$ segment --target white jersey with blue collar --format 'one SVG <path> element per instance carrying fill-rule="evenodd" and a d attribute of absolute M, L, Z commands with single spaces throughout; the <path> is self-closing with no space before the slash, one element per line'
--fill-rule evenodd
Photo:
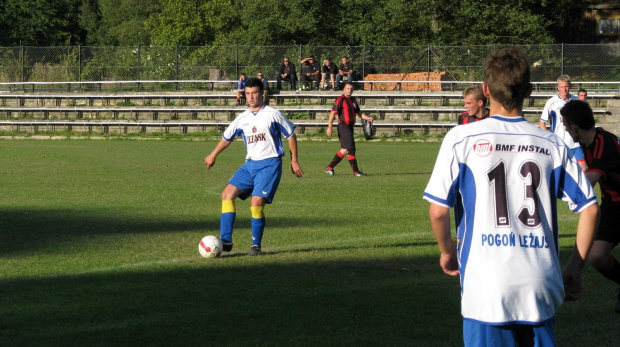
<path fill-rule="evenodd" d="M 568 149 L 556 135 L 534 126 L 521 117 L 505 117 L 496 115 L 484 121 L 456 127 L 449 131 L 444 139 L 432 175 L 422 197 L 429 202 L 455 210 L 458 264 L 461 276 L 462 300 L 462 314 L 464 318 L 492 325 L 521 324 L 535 324 L 553 317 L 564 298 L 564 291 L 559 258 L 556 204 L 558 198 L 568 202 L 571 209 L 577 213 L 597 201 L 594 191 Z"/>
<path fill-rule="evenodd" d="M 287 139 L 294 135 L 295 125 L 291 122 L 279 111 L 268 106 L 263 106 L 260 110 L 254 112 L 249 109 L 237 116 L 224 132 L 222 138 L 227 141 L 231 141 L 238 136 L 242 136 L 247 150 L 246 160 L 261 160 L 276 157 L 281 157 L 285 154 L 283 149 L 282 140 L 282 136 Z"/>
<path fill-rule="evenodd" d="M 563 119 L 560 112 L 561 108 L 570 100 L 578 100 L 578 97 L 573 95 L 569 95 L 568 99 L 562 99 L 559 95 L 555 95 L 546 102 L 540 120 L 546 123 L 550 123 L 550 130 L 559 136 L 571 149 L 579 147 L 579 144 L 574 142 L 571 136 L 566 131 L 563 124 Z"/>

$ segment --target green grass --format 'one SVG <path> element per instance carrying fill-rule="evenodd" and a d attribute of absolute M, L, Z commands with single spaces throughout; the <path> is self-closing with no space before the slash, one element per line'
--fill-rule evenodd
<path fill-rule="evenodd" d="M 64 140 L 0 140 L 0 346 L 195 346 L 200 345 L 259 346 L 458 346 L 462 345 L 458 278 L 443 275 L 438 265 L 438 253 L 427 219 L 428 204 L 421 199 L 440 144 L 436 143 L 358 141 L 358 161 L 368 177 L 354 178 L 345 162 L 336 168 L 336 176 L 329 177 L 322 171 L 339 146 L 335 141 L 300 141 L 300 162 L 307 175 L 299 180 L 286 169 L 274 203 L 266 207 L 267 226 L 263 243 L 264 257 L 245 257 L 250 245 L 249 202 L 239 200 L 233 254 L 217 259 L 203 259 L 198 256 L 197 245 L 203 235 L 219 233 L 220 193 L 230 175 L 243 162 L 244 148 L 238 141 L 221 154 L 212 170 L 207 170 L 202 161 L 215 145 L 216 141 Z M 611 311 L 616 287 L 586 266 L 583 300 L 561 306 L 555 331 L 561 346 L 613 346 L 617 341 L 620 316 Z M 573 241 L 577 217 L 561 205 L 562 254 L 565 261 Z"/>

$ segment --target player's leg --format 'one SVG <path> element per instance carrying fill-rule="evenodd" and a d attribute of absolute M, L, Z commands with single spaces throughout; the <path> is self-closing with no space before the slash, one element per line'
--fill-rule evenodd
<path fill-rule="evenodd" d="M 338 135 L 340 142 L 341 146 L 340 150 L 336 153 L 330 163 L 326 166 L 325 172 L 331 175 L 334 175 L 334 169 L 344 158 L 348 154 L 348 150 L 349 144 L 348 139 L 349 137 L 345 135 L 349 132 L 350 127 L 344 124 L 338 123 Z"/>
<path fill-rule="evenodd" d="M 620 264 L 616 258 L 611 255 L 611 251 L 620 241 L 620 230 L 618 230 L 617 223 L 615 219 L 620 208 L 620 203 L 612 202 L 603 200 L 600 209 L 600 219 L 595 240 L 588 256 L 588 261 L 592 264 L 594 268 L 606 278 L 620 285 Z M 614 310 L 620 314 L 620 295 L 616 299 Z"/>
<path fill-rule="evenodd" d="M 260 166 L 257 165 L 254 176 L 254 188 L 252 192 L 251 207 L 252 241 L 252 245 L 249 255 L 257 255 L 261 254 L 261 248 L 265 225 L 265 221 L 264 208 L 265 204 L 272 202 L 280 182 L 282 171 L 282 162 L 281 158 L 272 158 L 260 161 Z"/>
<path fill-rule="evenodd" d="M 250 209 L 251 211 L 251 222 L 252 244 L 249 255 L 261 255 L 261 249 L 262 239 L 264 232 L 265 224 L 266 226 L 264 211 L 264 207 L 266 203 L 266 198 L 259 196 L 252 196 Z"/>
<path fill-rule="evenodd" d="M 342 148 L 346 150 L 347 158 L 355 176 L 364 176 L 366 175 L 359 170 L 356 158 L 356 148 L 354 139 L 353 134 L 353 126 L 343 124 L 339 124 L 338 131 L 339 129 L 339 136 L 341 143 Z"/>
<path fill-rule="evenodd" d="M 222 192 L 221 196 L 222 200 L 222 206 L 220 222 L 220 237 L 224 245 L 224 251 L 231 251 L 233 244 L 232 239 L 234 224 L 236 217 L 236 212 L 235 199 L 239 197 L 244 200 L 248 197 L 253 187 L 251 176 L 246 163 L 236 171 L 232 178 L 231 178 Z"/>
<path fill-rule="evenodd" d="M 235 199 L 241 195 L 243 191 L 231 184 L 227 184 L 227 185 L 222 192 L 221 196 L 222 200 L 221 208 L 220 229 L 220 237 L 224 245 L 224 251 L 230 251 L 232 248 L 232 236 L 234 224 L 236 217 L 236 212 Z"/>
<path fill-rule="evenodd" d="M 522 325 L 516 324 L 501 326 L 495 326 L 483 324 L 479 322 L 468 320 L 463 320 L 463 332 L 464 344 L 466 347 L 475 346 L 496 346 L 509 347 L 524 346 L 539 347 L 556 346 L 554 331 L 555 327 L 555 319 L 553 318 L 540 324 L 534 325 Z"/>

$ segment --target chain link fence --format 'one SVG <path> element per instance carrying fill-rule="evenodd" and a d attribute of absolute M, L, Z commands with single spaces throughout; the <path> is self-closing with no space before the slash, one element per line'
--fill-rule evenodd
<path fill-rule="evenodd" d="M 85 46 L 53 47 L 0 47 L 0 82 L 138 81 L 203 80 L 236 80 L 241 72 L 254 77 L 259 71 L 274 80 L 284 57 L 289 57 L 296 66 L 298 74 L 304 71 L 298 62 L 309 56 L 314 56 L 320 63 L 327 57 L 339 65 L 341 57 L 348 57 L 354 67 L 356 80 L 362 80 L 370 74 L 405 74 L 413 72 L 442 72 L 444 81 L 481 81 L 483 77 L 483 61 L 488 54 L 499 47 L 495 45 L 481 46 L 409 46 L 405 47 L 375 46 L 237 46 L 177 47 L 107 47 Z M 574 82 L 620 82 L 620 44 L 606 44 L 576 45 L 558 44 L 554 45 L 533 45 L 521 46 L 531 59 L 533 68 L 532 82 L 553 82 L 562 74 L 570 75 Z"/>

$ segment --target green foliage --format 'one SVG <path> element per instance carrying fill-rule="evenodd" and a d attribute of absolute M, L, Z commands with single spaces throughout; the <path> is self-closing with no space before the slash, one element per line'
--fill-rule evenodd
<path fill-rule="evenodd" d="M 30 70 L 28 79 L 31 81 L 74 81 L 79 80 L 77 67 L 79 63 L 78 60 L 79 53 L 77 49 L 73 49 L 69 48 L 66 53 L 60 54 L 58 63 L 42 62 L 36 62 Z"/>
<path fill-rule="evenodd" d="M 548 1 L 526 0 L 515 2 L 511 0 L 314 0 L 283 1 L 279 0 L 203 0 L 5 0 L 0 6 L 0 45 L 40 45 L 45 46 L 66 44 L 113 45 L 199 46 L 208 45 L 369 45 L 384 46 L 439 45 L 484 45 L 494 43 L 524 44 L 529 43 L 569 42 L 570 26 L 580 19 L 582 10 L 591 0 L 579 2 L 568 0 Z"/>
<path fill-rule="evenodd" d="M 357 45 L 400 46 L 435 44 L 449 45 L 503 43 L 552 42 L 548 29 L 555 17 L 562 14 L 562 7 L 543 4 L 532 1 L 515 2 L 508 0 L 503 0 L 472 2 L 468 0 L 390 0 L 290 1 L 270 0 L 258 1 L 242 0 L 233 2 L 229 0 L 215 0 L 199 3 L 188 0 L 180 1 L 162 0 L 163 10 L 150 16 L 146 26 L 151 30 L 154 43 L 162 45 L 192 45 L 196 44 L 287 45 L 305 44 L 314 45 Z"/>
<path fill-rule="evenodd" d="M 101 48 L 90 48 L 86 62 L 82 69 L 82 79 L 98 81 L 103 80 L 134 80 L 138 78 L 138 72 L 136 68 L 138 57 L 138 49 L 130 47 L 120 48 L 107 47 Z"/>
<path fill-rule="evenodd" d="M 3 0 L 0 4 L 0 46 L 22 45 L 33 45 L 48 46 L 74 44 L 82 41 L 83 33 L 76 20 L 78 16 L 81 0 Z"/>
<path fill-rule="evenodd" d="M 18 49 L 6 48 L 4 49 L 0 49 L 0 81 L 5 82 L 12 82 L 21 80 L 21 70 L 22 62 Z"/>
<path fill-rule="evenodd" d="M 152 36 L 152 43 L 156 45 L 173 45 L 188 46 L 208 44 L 214 41 L 214 33 L 209 21 L 215 15 L 215 11 L 219 6 L 224 7 L 231 1 L 212 1 L 200 2 L 192 0 L 161 0 L 162 10 L 151 14 L 149 18 L 145 21 L 145 26 Z"/>
<path fill-rule="evenodd" d="M 162 7 L 158 0 L 85 0 L 82 5 L 79 21 L 84 27 L 87 32 L 87 42 L 91 44 L 128 46 L 133 45 L 148 45 L 150 42 L 150 31 L 145 28 L 145 22 L 150 15 L 158 13 Z"/>

